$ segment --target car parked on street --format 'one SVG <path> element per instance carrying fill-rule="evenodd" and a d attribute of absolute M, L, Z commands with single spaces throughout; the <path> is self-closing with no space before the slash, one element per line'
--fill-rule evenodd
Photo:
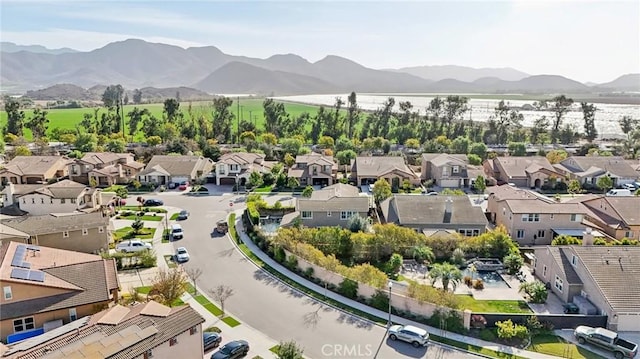
<path fill-rule="evenodd" d="M 177 263 L 183 263 L 189 261 L 190 257 L 188 252 L 186 248 L 184 247 L 179 247 L 176 251 L 175 258 Z"/>
<path fill-rule="evenodd" d="M 176 240 L 181 239 L 184 237 L 184 233 L 181 225 L 179 224 L 172 224 L 170 230 L 171 240 Z"/>
<path fill-rule="evenodd" d="M 178 215 L 177 218 L 177 220 L 184 220 L 188 219 L 189 213 L 187 210 L 181 210 Z"/>
<path fill-rule="evenodd" d="M 617 333 L 600 327 L 596 328 L 585 326 L 578 326 L 574 331 L 574 335 L 580 344 L 584 344 L 587 342 L 613 352 L 616 359 L 630 358 L 634 358 L 638 351 L 638 346 L 636 343 L 630 342 L 619 337 Z"/>
<path fill-rule="evenodd" d="M 223 346 L 215 353 L 211 357 L 211 359 L 233 359 L 245 357 L 248 353 L 250 349 L 248 341 L 242 340 L 237 340 L 229 342 Z"/>
<path fill-rule="evenodd" d="M 216 225 L 215 231 L 219 234 L 223 234 L 227 233 L 228 229 L 228 224 L 225 220 L 221 220 L 217 222 Z"/>
<path fill-rule="evenodd" d="M 213 332 L 204 332 L 203 335 L 203 339 L 204 351 L 207 351 L 211 349 L 216 348 L 221 344 L 222 337 L 219 333 Z"/>
<path fill-rule="evenodd" d="M 163 201 L 158 199 L 148 199 L 143 202 L 143 206 L 149 207 L 156 206 L 160 206 L 164 205 Z"/>
<path fill-rule="evenodd" d="M 150 243 L 145 242 L 141 240 L 124 240 L 116 245 L 116 251 L 126 253 L 130 253 L 137 252 L 145 250 L 150 250 L 152 247 Z"/>
<path fill-rule="evenodd" d="M 408 325 L 403 326 L 401 325 L 394 325 L 389 328 L 389 338 L 392 340 L 401 340 L 410 343 L 415 347 L 426 346 L 429 340 L 429 335 L 427 331 L 423 329 L 414 326 Z"/>

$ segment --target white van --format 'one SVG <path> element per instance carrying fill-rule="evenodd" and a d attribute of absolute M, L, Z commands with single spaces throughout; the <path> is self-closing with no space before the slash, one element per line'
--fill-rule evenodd
<path fill-rule="evenodd" d="M 632 194 L 630 190 L 628 189 L 612 189 L 606 193 L 606 196 L 632 196 Z"/>
<path fill-rule="evenodd" d="M 183 237 L 183 230 L 180 224 L 173 224 L 171 227 L 171 235 L 172 239 L 182 239 Z"/>

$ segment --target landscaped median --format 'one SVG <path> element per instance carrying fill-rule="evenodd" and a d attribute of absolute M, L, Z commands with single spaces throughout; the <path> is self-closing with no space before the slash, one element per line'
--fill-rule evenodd
<path fill-rule="evenodd" d="M 221 320 L 232 328 L 237 326 L 241 324 L 238 320 L 230 316 L 225 316 L 223 311 L 214 304 L 209 301 L 204 295 L 198 293 L 195 289 L 191 283 L 187 283 L 187 292 L 201 305 L 208 311 L 213 315 L 218 318 L 222 316 Z"/>

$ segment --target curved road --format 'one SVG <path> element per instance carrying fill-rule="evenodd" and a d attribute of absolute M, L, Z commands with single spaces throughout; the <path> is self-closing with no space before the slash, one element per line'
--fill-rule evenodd
<path fill-rule="evenodd" d="M 166 205 L 185 209 L 190 212 L 189 220 L 181 221 L 186 237 L 174 243 L 174 247 L 187 246 L 192 258 L 185 266 L 202 268 L 203 274 L 198 281 L 198 287 L 207 291 L 222 283 L 234 288 L 234 295 L 225 302 L 226 309 L 240 320 L 276 340 L 294 340 L 304 348 L 305 356 L 316 359 L 327 358 L 372 358 L 385 334 L 385 329 L 342 312 L 322 305 L 271 278 L 242 256 L 226 236 L 216 236 L 211 234 L 216 222 L 226 217 L 230 210 L 229 201 L 234 201 L 233 210 L 245 208 L 242 197 L 214 193 L 208 196 L 194 197 L 172 193 L 158 195 Z M 431 344 L 425 348 L 413 348 L 410 344 L 385 339 L 377 358 L 471 358 L 475 356 Z"/>

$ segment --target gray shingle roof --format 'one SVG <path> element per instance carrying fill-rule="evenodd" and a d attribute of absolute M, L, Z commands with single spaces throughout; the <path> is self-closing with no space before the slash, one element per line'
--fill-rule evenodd
<path fill-rule="evenodd" d="M 62 169 L 71 161 L 68 157 L 54 156 L 17 156 L 10 161 L 10 162 L 6 164 L 4 169 L 0 170 L 0 175 L 6 171 L 19 175 L 42 175 L 54 167 L 57 170 Z"/>
<path fill-rule="evenodd" d="M 33 235 L 52 233 L 57 233 L 63 231 L 69 231 L 102 227 L 106 228 L 109 222 L 109 218 L 104 216 L 98 211 L 93 213 L 89 213 L 66 215 L 56 216 L 52 214 L 39 216 L 25 216 L 18 218 L 14 218 L 2 220 L 2 224 L 20 231 Z"/>
<path fill-rule="evenodd" d="M 445 223 L 445 201 L 451 198 L 452 204 L 452 210 L 447 223 L 458 225 L 486 225 L 487 221 L 482 210 L 479 206 L 473 206 L 467 196 L 431 196 L 409 195 L 396 195 L 384 201 L 381 205 L 386 222 L 391 223 L 396 223 L 400 225 L 440 225 Z"/>
<path fill-rule="evenodd" d="M 310 198 L 299 198 L 297 202 L 297 209 L 300 211 L 309 211 L 313 212 L 326 211 L 348 211 L 367 212 L 369 209 L 369 197 L 360 195 L 358 188 L 347 184 L 338 183 L 334 185 L 323 188 L 322 190 L 314 191 Z"/>
<path fill-rule="evenodd" d="M 378 177 L 394 170 L 399 170 L 415 177 L 415 173 L 406 165 L 403 157 L 395 156 L 370 156 L 366 157 L 358 157 L 355 159 L 353 167 L 359 177 Z"/>
<path fill-rule="evenodd" d="M 569 248 L 557 246 L 548 246 L 547 248 L 558 266 L 559 272 L 564 276 L 569 284 L 582 284 L 581 280 L 574 269 L 569 259 L 572 255 L 571 249 Z"/>
<path fill-rule="evenodd" d="M 133 155 L 129 153 L 123 153 L 101 152 L 87 152 L 80 160 L 80 161 L 95 165 L 100 164 L 105 164 L 114 163 L 121 159 L 129 159 L 133 160 Z"/>
<path fill-rule="evenodd" d="M 205 174 L 211 171 L 213 167 L 213 163 L 210 159 L 200 156 L 175 156 L 155 155 L 149 162 L 143 171 L 138 174 L 143 176 L 154 171 L 154 167 L 159 166 L 171 176 L 188 176 L 197 171 L 201 171 Z"/>
<path fill-rule="evenodd" d="M 544 169 L 551 172 L 557 172 L 546 158 L 541 156 L 534 156 L 532 157 L 497 157 L 493 160 L 500 163 L 502 169 L 507 177 L 526 177 L 526 173 L 532 173 L 541 169 Z"/>
<path fill-rule="evenodd" d="M 628 178 L 637 178 L 638 174 L 629 164 L 628 162 L 621 157 L 617 156 L 600 157 L 598 156 L 573 156 L 561 161 L 561 164 L 574 173 L 586 171 L 593 167 L 602 169 L 602 170 L 607 171 L 616 176 Z M 591 169 L 592 173 L 595 170 Z"/>

